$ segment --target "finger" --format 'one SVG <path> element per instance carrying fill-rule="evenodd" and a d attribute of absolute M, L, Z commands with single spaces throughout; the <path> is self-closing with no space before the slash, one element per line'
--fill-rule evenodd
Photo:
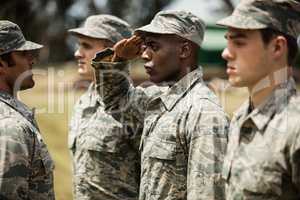
<path fill-rule="evenodd" d="M 134 37 L 134 42 L 137 43 L 143 42 L 143 39 L 140 37 L 136 37 L 135 39 Z"/>
<path fill-rule="evenodd" d="M 138 37 L 133 40 L 132 41 L 133 44 L 137 46 L 140 46 L 143 42 L 144 41 L 140 38 Z"/>
<path fill-rule="evenodd" d="M 127 40 L 128 42 L 132 42 L 136 40 L 137 38 L 138 37 L 134 35 L 128 39 Z"/>
<path fill-rule="evenodd" d="M 137 40 L 139 41 L 136 41 L 135 45 L 138 46 L 142 45 L 143 43 L 143 41 L 141 40 Z"/>
<path fill-rule="evenodd" d="M 130 40 L 126 41 L 125 45 L 126 47 L 135 48 L 140 48 L 138 47 L 142 44 L 138 41 L 133 40 Z"/>
<path fill-rule="evenodd" d="M 114 45 L 113 48 L 114 49 L 120 48 L 121 47 L 125 45 L 127 39 L 123 39 L 121 40 Z"/>
<path fill-rule="evenodd" d="M 137 44 L 141 42 L 142 41 L 144 41 L 139 37 L 136 36 L 132 37 L 129 41 L 130 43 Z"/>
<path fill-rule="evenodd" d="M 144 48 L 141 44 L 141 47 L 137 53 L 137 55 L 142 55 L 143 51 L 144 53 Z"/>

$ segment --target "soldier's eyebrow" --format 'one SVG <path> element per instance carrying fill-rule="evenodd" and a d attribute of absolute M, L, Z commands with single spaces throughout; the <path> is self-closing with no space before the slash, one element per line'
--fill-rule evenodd
<path fill-rule="evenodd" d="M 155 39 L 149 37 L 145 38 L 144 43 L 144 44 L 148 45 L 152 45 L 157 44 L 157 41 Z"/>
<path fill-rule="evenodd" d="M 239 32 L 230 32 L 232 33 L 227 33 L 224 35 L 225 39 L 228 39 L 226 40 L 231 39 L 231 40 L 234 39 L 240 39 L 247 38 L 246 34 Z"/>
<path fill-rule="evenodd" d="M 88 47 L 86 48 L 91 47 L 91 44 L 88 43 L 84 41 L 83 42 L 79 42 L 79 45 L 84 47 Z"/>

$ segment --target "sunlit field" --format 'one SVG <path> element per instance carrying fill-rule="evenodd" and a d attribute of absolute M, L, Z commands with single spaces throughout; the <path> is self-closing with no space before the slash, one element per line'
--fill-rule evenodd
<path fill-rule="evenodd" d="M 28 105 L 36 108 L 36 117 L 44 139 L 55 162 L 55 191 L 57 200 L 72 200 L 72 192 L 71 161 L 67 145 L 68 123 L 70 119 L 74 103 L 83 91 L 81 90 L 75 90 L 73 86 L 75 80 L 77 80 L 76 68 L 75 63 L 68 63 L 63 65 L 54 67 L 50 66 L 48 68 L 35 70 L 36 75 L 34 77 L 36 84 L 33 89 L 21 92 L 19 98 Z M 226 94 L 224 91 L 216 90 L 226 111 L 229 115 L 244 101 L 247 96 L 247 92 L 243 89 L 236 90 L 231 88 L 226 90 Z M 133 69 L 133 75 L 140 83 L 145 77 L 142 68 Z M 219 87 L 224 85 L 222 81 L 217 81 L 213 83 Z"/>

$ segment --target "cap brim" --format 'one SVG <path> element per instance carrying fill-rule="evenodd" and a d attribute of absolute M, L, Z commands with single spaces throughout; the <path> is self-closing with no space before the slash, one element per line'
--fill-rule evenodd
<path fill-rule="evenodd" d="M 30 41 L 26 41 L 22 46 L 18 48 L 13 50 L 14 51 L 24 51 L 37 50 L 42 48 L 44 46 Z"/>
<path fill-rule="evenodd" d="M 78 35 L 78 34 L 81 35 L 94 38 L 99 39 L 104 39 L 111 40 L 108 36 L 102 33 L 98 30 L 94 30 L 85 28 L 74 28 L 76 29 L 71 29 L 67 31 L 71 34 Z"/>
<path fill-rule="evenodd" d="M 235 28 L 240 29 L 260 29 L 267 28 L 267 25 L 264 24 L 259 22 L 251 17 L 239 15 L 239 16 L 232 15 L 220 20 L 215 24 L 222 26 Z"/>
<path fill-rule="evenodd" d="M 165 30 L 161 27 L 156 26 L 152 24 L 147 24 L 149 25 L 146 25 L 137 29 L 134 30 L 134 34 L 143 33 L 147 33 L 162 34 L 174 34 L 176 33 Z"/>

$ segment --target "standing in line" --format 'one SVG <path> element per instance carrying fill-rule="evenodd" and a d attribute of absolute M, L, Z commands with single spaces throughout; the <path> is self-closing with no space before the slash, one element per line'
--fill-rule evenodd
<path fill-rule="evenodd" d="M 231 85 L 237 87 L 247 87 L 249 92 L 249 98 L 238 110 L 234 115 L 230 127 L 229 140 L 227 154 L 224 161 L 223 176 L 227 183 L 226 195 L 228 200 L 272 200 L 276 199 L 295 200 L 300 198 L 300 127 L 299 120 L 300 116 L 299 101 L 296 97 L 296 86 L 291 74 L 291 67 L 297 53 L 297 37 L 300 32 L 300 2 L 292 0 L 242 0 L 234 11 L 232 15 L 219 21 L 218 24 L 228 27 L 227 37 L 227 46 L 224 50 L 222 56 L 227 62 L 227 71 Z"/>
<path fill-rule="evenodd" d="M 87 18 L 83 26 L 75 29 L 71 29 L 68 31 L 78 39 L 78 48 L 75 53 L 75 57 L 78 62 L 78 74 L 85 78 L 93 80 L 88 89 L 80 98 L 75 105 L 73 116 L 70 123 L 69 136 L 69 146 L 73 160 L 74 199 L 79 200 L 137 200 L 138 194 L 140 169 L 139 164 L 138 144 L 140 138 L 139 131 L 129 129 L 126 125 L 122 123 L 124 120 L 115 115 L 105 111 L 101 97 L 96 92 L 93 69 L 91 66 L 91 61 L 95 53 L 113 45 L 120 40 L 131 36 L 131 30 L 128 24 L 124 21 L 114 16 L 108 15 L 94 15 Z"/>
<path fill-rule="evenodd" d="M 113 49 L 99 52 L 93 61 L 93 65 L 100 77 L 99 92 L 105 104 L 105 108 L 126 117 L 131 122 L 127 124 L 139 125 L 143 127 L 143 133 L 140 146 L 141 156 L 141 171 L 140 200 L 177 200 L 224 199 L 224 186 L 221 176 L 221 171 L 227 143 L 227 128 L 228 124 L 227 117 L 220 105 L 218 99 L 205 84 L 202 78 L 202 68 L 197 64 L 199 49 L 203 39 L 205 26 L 201 19 L 191 13 L 183 11 L 162 11 L 155 16 L 151 23 L 135 30 L 135 36 L 121 41 L 115 45 Z M 157 85 L 145 88 L 132 86 L 125 75 L 128 71 L 127 61 L 140 57 L 145 61 L 145 68 L 151 81 Z M 104 54 L 112 54 L 111 59 L 106 58 Z"/>

